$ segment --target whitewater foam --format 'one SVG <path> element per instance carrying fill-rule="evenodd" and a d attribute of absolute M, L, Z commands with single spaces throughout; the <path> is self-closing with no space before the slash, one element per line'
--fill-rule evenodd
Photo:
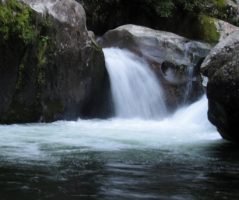
<path fill-rule="evenodd" d="M 147 63 L 141 58 L 126 50 L 115 48 L 108 48 L 104 50 L 106 62 L 106 66 L 109 74 L 113 99 L 116 115 L 119 118 L 141 118 L 145 119 L 156 118 L 161 118 L 165 116 L 167 112 L 164 100 L 164 96 L 163 91 L 158 80 L 157 80 L 156 76 L 151 70 Z"/>

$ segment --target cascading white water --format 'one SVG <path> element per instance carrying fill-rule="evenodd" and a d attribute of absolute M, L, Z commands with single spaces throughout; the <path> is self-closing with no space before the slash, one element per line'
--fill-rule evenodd
<path fill-rule="evenodd" d="M 96 120 L 61 121 L 48 124 L 31 124 L 6 126 L 0 125 L 0 161 L 1 180 L 1 195 L 8 196 L 14 195 L 14 199 L 28 195 L 33 199 L 39 199 L 40 195 L 44 197 L 50 196 L 54 199 L 59 199 L 62 195 L 68 199 L 75 197 L 82 197 L 98 199 L 140 199 L 144 200 L 153 199 L 189 199 L 198 199 L 198 189 L 207 187 L 211 180 L 216 180 L 213 173 L 213 179 L 207 176 L 213 171 L 217 171 L 219 165 L 221 170 L 230 169 L 233 176 L 238 173 L 238 167 L 234 165 L 229 169 L 228 161 L 222 162 L 219 156 L 215 158 L 215 149 L 210 149 L 211 146 L 221 144 L 220 137 L 213 126 L 207 121 L 207 100 L 205 96 L 195 103 L 180 109 L 173 115 L 159 120 L 129 119 L 120 119 L 119 117 L 154 117 L 163 116 L 166 111 L 160 87 L 154 75 L 149 69 L 146 63 L 139 58 L 128 52 L 115 49 L 104 49 L 112 84 L 118 117 L 106 120 Z M 184 193 L 190 196 L 182 196 L 182 183 L 188 188 Z M 215 190 L 213 186 L 210 193 L 214 194 Z M 223 149 L 223 160 L 225 154 Z M 231 184 L 225 182 L 226 186 Z"/>
<path fill-rule="evenodd" d="M 122 118 L 145 118 L 143 119 L 159 118 L 165 116 L 167 112 L 166 109 L 163 92 L 157 79 L 155 74 L 151 71 L 149 66 L 144 60 L 130 52 L 126 50 L 122 50 L 117 48 L 108 48 L 104 50 L 106 65 L 110 78 L 112 95 L 115 108 L 116 116 Z"/>
<path fill-rule="evenodd" d="M 0 144 L 1 148 L 0 155 L 1 158 L 5 157 L 14 161 L 20 158 L 22 161 L 27 160 L 49 160 L 48 156 L 52 154 L 51 160 L 58 155 L 64 154 L 64 151 L 72 152 L 76 149 L 87 151 L 114 151 L 126 149 L 149 149 L 153 148 L 160 149 L 166 149 L 170 151 L 174 150 L 178 153 L 184 151 L 183 146 L 191 145 L 194 146 L 201 143 L 217 141 L 220 137 L 213 126 L 207 121 L 207 98 L 205 96 L 198 101 L 189 106 L 181 108 L 173 115 L 160 120 L 124 119 L 117 118 L 105 120 L 80 120 L 73 122 L 61 121 L 49 124 L 32 124 L 22 125 L 0 126 Z"/>
<path fill-rule="evenodd" d="M 181 147 L 189 145 L 193 145 L 206 142 L 216 141 L 221 138 L 213 126 L 209 122 L 207 118 L 207 99 L 205 95 L 199 101 L 187 106 L 183 107 L 170 116 L 165 116 L 166 110 L 163 99 L 162 91 L 154 75 L 149 69 L 147 65 L 142 59 L 127 51 L 116 49 L 104 49 L 109 72 L 111 76 L 112 87 L 115 97 L 117 116 L 116 118 L 104 120 L 80 120 L 73 122 L 61 121 L 49 124 L 36 124 L 16 125 L 6 126 L 0 125 L 0 158 L 5 158 L 14 162 L 18 159 L 22 161 L 29 160 L 48 160 L 50 154 L 52 160 L 59 155 L 64 155 L 65 152 L 74 152 L 75 148 L 81 151 L 99 151 L 104 150 L 115 151 L 125 149 L 142 149 L 149 148 L 164 149 L 171 151 L 193 153 Z M 164 117 L 159 120 L 128 119 L 130 117 L 159 117 Z M 127 119 L 121 119 L 118 117 L 127 117 Z"/>

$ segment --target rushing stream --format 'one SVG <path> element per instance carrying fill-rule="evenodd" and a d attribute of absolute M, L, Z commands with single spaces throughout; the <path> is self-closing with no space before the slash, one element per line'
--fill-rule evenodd
<path fill-rule="evenodd" d="M 173 116 L 165 115 L 164 105 L 156 91 L 156 97 L 151 97 L 160 101 L 156 106 L 154 101 L 149 101 L 150 106 L 143 101 L 138 105 L 144 108 L 142 112 L 130 105 L 127 111 L 117 113 L 119 117 L 106 120 L 80 120 L 73 122 L 61 121 L 49 124 L 28 124 L 22 125 L 0 126 L 0 200 L 43 200 L 47 199 L 54 200 L 94 199 L 101 200 L 120 200 L 129 199 L 186 200 L 239 199 L 239 162 L 238 157 L 239 151 L 237 147 L 222 140 L 216 130 L 207 120 L 207 100 L 205 96 L 192 105 L 179 109 Z M 148 84 L 162 92 L 159 86 L 153 81 L 142 78 Z M 123 96 L 126 105 L 131 103 Z M 137 75 L 141 75 L 141 70 L 134 66 L 138 71 Z M 159 116 L 161 118 L 147 119 L 151 117 Z M 144 113 L 145 107 L 151 110 Z M 123 60 L 119 66 L 125 66 Z M 150 88 L 148 95 L 153 95 Z M 113 52 L 118 55 L 123 52 Z M 127 53 L 123 56 L 132 56 Z M 155 105 L 154 110 L 150 108 Z M 121 88 L 116 86 L 116 90 Z"/>

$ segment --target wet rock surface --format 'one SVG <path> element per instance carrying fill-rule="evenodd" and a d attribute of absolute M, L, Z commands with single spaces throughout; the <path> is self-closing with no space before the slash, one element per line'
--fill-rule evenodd
<path fill-rule="evenodd" d="M 144 58 L 150 65 L 157 75 L 164 88 L 167 103 L 169 108 L 173 110 L 183 103 L 195 101 L 203 92 L 199 70 L 199 66 L 205 56 L 207 55 L 211 48 L 210 44 L 190 40 L 175 34 L 163 31 L 159 31 L 140 26 L 132 25 L 124 25 L 105 33 L 101 39 L 99 39 L 99 43 L 103 48 L 112 47 L 116 47 L 129 50 Z"/>
<path fill-rule="evenodd" d="M 207 94 L 209 102 L 209 108 L 208 115 L 209 119 L 217 128 L 223 138 L 237 142 L 239 141 L 239 136 L 237 132 L 237 126 L 239 122 L 239 55 L 239 32 L 237 31 L 232 34 L 218 44 L 211 52 L 205 60 L 202 65 L 201 69 L 204 76 L 208 77 L 207 90 Z"/>

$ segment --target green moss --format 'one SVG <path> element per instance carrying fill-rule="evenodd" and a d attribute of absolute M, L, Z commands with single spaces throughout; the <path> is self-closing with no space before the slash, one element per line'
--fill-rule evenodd
<path fill-rule="evenodd" d="M 201 35 L 202 39 L 208 42 L 215 43 L 219 41 L 220 36 L 219 32 L 218 32 L 213 18 L 203 15 L 200 16 L 201 32 L 202 30 Z"/>
<path fill-rule="evenodd" d="M 21 3 L 16 0 L 6 0 L 6 2 L 4 3 L 0 1 L 0 41 L 7 43 L 10 41 L 16 41 L 22 44 L 24 53 L 18 68 L 18 79 L 16 83 L 16 89 L 19 90 L 23 87 L 24 83 L 24 71 L 28 62 L 33 60 L 37 60 L 35 65 L 31 67 L 36 67 L 37 77 L 36 84 L 38 84 L 38 88 L 42 88 L 40 86 L 44 85 L 45 80 L 44 77 L 44 67 L 47 63 L 47 55 L 51 48 L 49 47 L 50 41 L 49 36 L 48 36 L 52 26 L 52 21 L 48 15 L 44 16 L 40 16 L 36 13 L 30 8 L 26 5 Z"/>
<path fill-rule="evenodd" d="M 94 49 L 99 52 L 102 52 L 102 49 L 92 38 L 91 42 L 93 50 Z"/>
<path fill-rule="evenodd" d="M 205 6 L 205 11 L 203 13 L 208 16 L 210 16 L 216 18 L 217 18 L 228 21 L 228 13 L 227 9 L 228 9 L 226 5 L 226 1 L 224 0 L 211 0 L 208 2 L 208 6 L 209 7 Z"/>
<path fill-rule="evenodd" d="M 32 18 L 33 12 L 29 7 L 21 3 L 16 0 L 6 0 L 6 2 L 4 3 L 0 2 L 0 37 L 5 40 L 9 39 L 11 37 L 17 37 L 22 40 L 26 43 L 30 43 L 33 41 L 37 34 L 34 25 L 30 22 L 32 22 Z"/>
<path fill-rule="evenodd" d="M 53 25 L 52 18 L 47 15 L 45 16 L 39 15 L 26 5 L 21 3 L 16 0 L 6 0 L 5 4 L 0 1 L 0 43 L 3 47 L 8 46 L 14 50 L 15 46 L 11 47 L 12 44 L 19 47 L 18 62 L 18 73 L 15 87 L 16 89 L 8 110 L 4 113 L 3 121 L 7 123 L 18 122 L 22 122 L 21 119 L 25 119 L 27 121 L 37 121 L 41 115 L 43 110 L 42 105 L 44 88 L 46 84 L 46 79 L 45 75 L 46 67 L 50 62 L 51 56 L 54 51 L 53 43 L 50 36 L 53 34 Z M 26 94 L 31 95 L 31 101 L 26 101 Z M 58 110 L 63 109 L 57 104 L 56 106 Z M 52 110 L 57 110 L 53 106 Z"/>

